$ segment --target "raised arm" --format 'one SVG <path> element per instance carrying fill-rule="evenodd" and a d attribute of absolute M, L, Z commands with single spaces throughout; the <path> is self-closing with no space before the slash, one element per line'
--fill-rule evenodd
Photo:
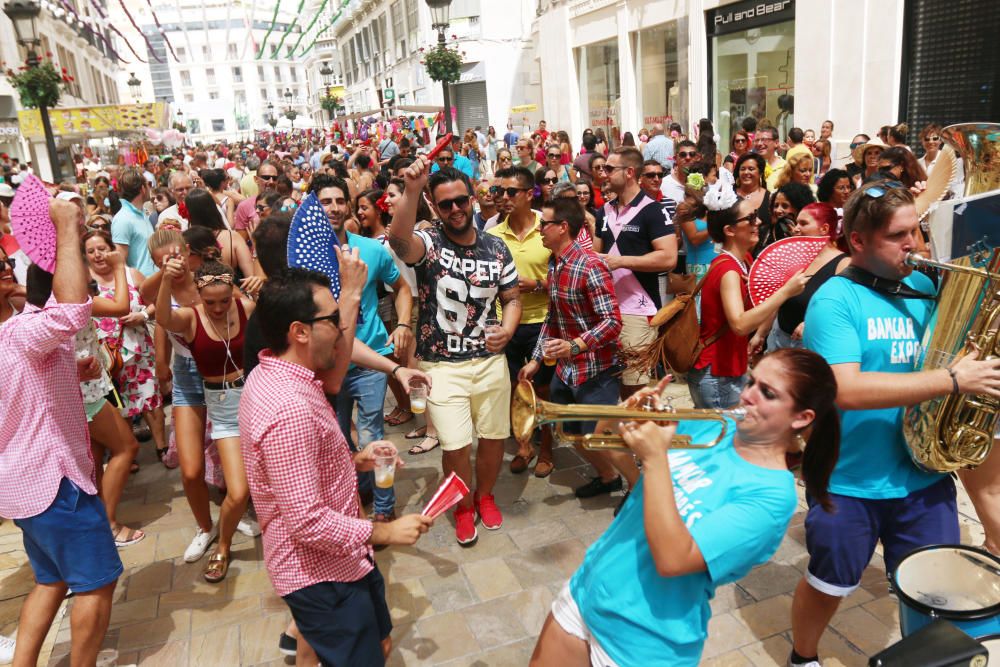
<path fill-rule="evenodd" d="M 325 393 L 334 394 L 339 392 L 343 380 L 348 370 L 354 348 L 356 328 L 360 306 L 361 294 L 367 278 L 367 266 L 360 258 L 358 248 L 348 249 L 345 245 L 343 250 L 338 247 L 334 247 L 340 268 L 341 292 L 339 302 L 341 335 L 336 344 L 336 357 L 334 367 L 316 376 L 323 382 Z"/>
<path fill-rule="evenodd" d="M 426 249 L 423 242 L 414 232 L 418 205 L 429 176 L 430 163 L 423 156 L 419 156 L 404 172 L 405 188 L 402 196 L 396 204 L 392 222 L 388 230 L 388 240 L 395 254 L 406 263 L 411 265 L 419 262 L 424 256 Z"/>
<path fill-rule="evenodd" d="M 183 308 L 173 309 L 171 301 L 172 285 L 174 279 L 182 276 L 186 268 L 183 260 L 179 255 L 179 248 L 176 253 L 165 260 L 163 271 L 164 276 L 157 295 L 156 308 L 158 315 L 158 323 L 168 331 L 185 334 L 189 332 L 193 323 L 193 311 L 189 308 Z"/>
<path fill-rule="evenodd" d="M 114 273 L 114 298 L 109 298 L 97 296 L 93 298 L 93 317 L 121 317 L 127 315 L 130 309 L 129 292 L 124 257 L 117 249 L 105 255 L 106 260 L 113 269 Z"/>

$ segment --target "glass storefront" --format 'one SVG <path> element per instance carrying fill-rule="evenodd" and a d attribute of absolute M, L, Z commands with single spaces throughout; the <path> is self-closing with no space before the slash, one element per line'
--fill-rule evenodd
<path fill-rule="evenodd" d="M 586 126 L 595 129 L 602 128 L 606 134 L 612 147 L 617 145 L 621 129 L 621 84 L 619 66 L 619 55 L 617 38 L 586 46 L 577 50 L 578 70 L 581 74 L 581 93 L 586 105 Z"/>
<path fill-rule="evenodd" d="M 707 14 L 712 56 L 712 109 L 716 131 L 721 135 L 720 150 L 728 149 L 732 134 L 747 116 L 753 116 L 760 123 L 764 121 L 777 128 L 783 139 L 794 124 L 794 19 L 794 4 L 789 0 L 768 5 L 777 7 L 766 15 L 755 13 L 763 5 L 743 2 L 713 10 Z"/>
<path fill-rule="evenodd" d="M 688 89 L 687 36 L 688 32 L 687 17 L 633 33 L 633 47 L 636 54 L 636 78 L 639 97 L 638 104 L 642 126 L 648 129 L 655 123 L 661 123 L 666 127 L 675 121 L 687 129 Z"/>

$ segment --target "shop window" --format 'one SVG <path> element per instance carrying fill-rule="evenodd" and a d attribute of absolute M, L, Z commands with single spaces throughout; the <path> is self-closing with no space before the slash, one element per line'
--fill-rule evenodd
<path fill-rule="evenodd" d="M 223 132 L 226 130 L 226 126 L 225 119 L 212 119 L 212 132 Z"/>
<path fill-rule="evenodd" d="M 602 128 L 613 146 L 617 145 L 621 129 L 621 87 L 617 39 L 607 41 L 582 47 L 581 56 L 582 88 L 586 91 L 583 97 L 586 105 L 586 125 L 594 129 Z"/>
<path fill-rule="evenodd" d="M 641 115 L 641 125 L 648 129 L 658 122 L 667 127 L 670 123 L 677 122 L 684 128 L 688 127 L 687 111 L 688 107 L 687 18 L 677 20 L 633 33 L 637 87 L 639 94 L 638 105 Z"/>

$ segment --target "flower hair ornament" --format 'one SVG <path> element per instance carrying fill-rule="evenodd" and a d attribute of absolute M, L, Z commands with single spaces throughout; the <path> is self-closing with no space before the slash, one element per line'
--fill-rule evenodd
<path fill-rule="evenodd" d="M 738 202 L 738 197 L 732 187 L 720 180 L 713 185 L 709 187 L 704 196 L 703 200 L 706 207 L 711 211 L 720 211 L 728 209 Z"/>
<path fill-rule="evenodd" d="M 222 273 L 224 274 L 212 275 L 206 275 L 201 277 L 196 280 L 196 288 L 200 290 L 201 289 L 217 282 L 229 285 L 233 285 L 233 275 L 229 273 Z"/>
<path fill-rule="evenodd" d="M 703 175 L 698 172 L 692 172 L 687 175 L 686 185 L 697 190 L 702 190 L 705 186 L 706 182 Z"/>

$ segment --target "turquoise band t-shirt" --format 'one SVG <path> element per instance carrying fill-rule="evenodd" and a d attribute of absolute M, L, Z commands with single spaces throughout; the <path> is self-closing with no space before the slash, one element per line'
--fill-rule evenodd
<path fill-rule="evenodd" d="M 590 632 L 607 654 L 619 665 L 669 665 L 673 667 L 697 666 L 702 652 L 711 611 L 709 603 L 717 586 L 741 579 L 753 566 L 767 561 L 778 548 L 797 505 L 794 477 L 786 470 L 765 469 L 745 461 L 733 447 L 735 424 L 729 420 L 727 437 L 718 447 L 702 450 L 672 450 L 669 455 L 677 507 L 706 562 L 707 571 L 666 578 L 657 572 L 644 527 L 644 483 L 641 477 L 617 517 L 601 537 L 588 550 L 582 564 L 570 581 L 570 591 Z M 718 424 L 687 421 L 677 431 L 691 434 L 696 442 L 708 442 L 718 434 Z"/>
<path fill-rule="evenodd" d="M 400 274 L 386 247 L 376 240 L 347 232 L 348 245 L 352 248 L 359 248 L 360 259 L 368 266 L 367 278 L 362 294 L 360 305 L 361 317 L 357 326 L 355 337 L 381 355 L 388 355 L 394 350 L 388 342 L 388 335 L 384 325 L 378 315 L 378 299 L 377 286 L 382 283 L 393 284 L 400 278 Z"/>
<path fill-rule="evenodd" d="M 835 276 L 822 285 L 810 300 L 805 319 L 804 340 L 806 347 L 822 355 L 829 364 L 859 363 L 861 372 L 911 373 L 919 356 L 924 331 L 934 311 L 934 300 L 890 298 L 843 277 Z M 941 474 L 923 472 L 913 464 L 902 434 L 903 407 L 885 409 L 840 411 L 842 428 L 840 456 L 829 484 L 829 492 L 857 498 L 880 499 L 902 498 L 941 479 Z M 914 272 L 902 282 L 924 293 L 932 294 L 936 291 L 932 281 L 921 273 Z"/>

